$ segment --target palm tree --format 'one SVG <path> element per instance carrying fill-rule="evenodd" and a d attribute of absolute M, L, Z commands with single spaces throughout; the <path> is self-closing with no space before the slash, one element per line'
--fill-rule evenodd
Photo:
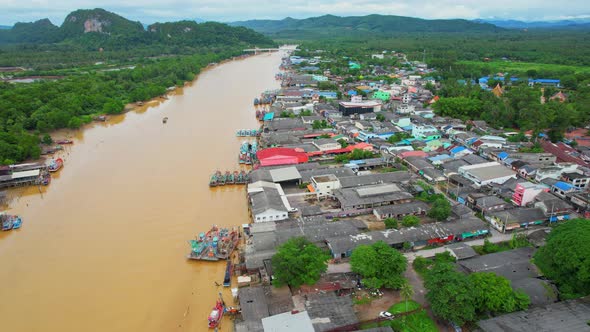
<path fill-rule="evenodd" d="M 409 311 L 408 310 L 408 300 L 414 295 L 414 291 L 412 286 L 411 286 L 407 280 L 402 284 L 402 285 L 400 289 L 400 293 L 405 302 L 405 312 Z M 404 324 L 405 322 L 405 315 L 404 317 Z"/>

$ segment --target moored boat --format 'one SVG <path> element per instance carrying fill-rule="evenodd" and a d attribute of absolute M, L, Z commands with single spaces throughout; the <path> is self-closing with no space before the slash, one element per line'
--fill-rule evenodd
<path fill-rule="evenodd" d="M 229 260 L 227 260 L 225 273 L 224 278 L 223 286 L 226 287 L 230 287 L 231 285 L 231 261 Z"/>
<path fill-rule="evenodd" d="M 19 229 L 22 225 L 22 220 L 20 216 L 14 215 L 9 215 L 4 213 L 0 213 L 0 219 L 1 223 L 2 231 L 8 231 L 14 229 Z"/>
<path fill-rule="evenodd" d="M 63 164 L 63 160 L 61 159 L 62 158 L 52 159 L 48 166 L 48 170 L 51 172 L 55 172 L 62 168 Z"/>
<path fill-rule="evenodd" d="M 216 304 L 211 312 L 208 317 L 208 327 L 210 328 L 214 328 L 218 327 L 223 317 L 225 306 L 220 293 L 220 298 L 217 300 Z"/>
<path fill-rule="evenodd" d="M 73 141 L 71 140 L 66 139 L 64 140 L 60 140 L 56 142 L 57 144 L 62 145 L 73 144 Z"/>

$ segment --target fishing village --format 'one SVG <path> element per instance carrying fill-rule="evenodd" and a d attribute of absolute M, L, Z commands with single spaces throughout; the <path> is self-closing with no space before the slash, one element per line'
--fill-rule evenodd
<path fill-rule="evenodd" d="M 396 78 L 393 82 L 365 79 L 355 80 L 332 74 L 327 70 L 317 74 L 321 62 L 332 62 L 320 55 L 306 58 L 289 53 L 285 56 L 275 79 L 281 82 L 281 89 L 264 92 L 254 99 L 252 115 L 260 122 L 260 129 L 237 129 L 235 136 L 251 138 L 239 144 L 239 171 L 215 171 L 210 180 L 210 186 L 245 184 L 250 222 L 238 228 L 220 228 L 216 225 L 190 240 L 190 260 L 227 260 L 222 282 L 214 285 L 229 287 L 237 306 L 228 307 L 221 298 L 209 314 L 209 327 L 216 327 L 224 312 L 232 319 L 235 331 L 355 331 L 371 327 L 397 326 L 405 316 L 420 317 L 431 324 L 426 330 L 451 330 L 455 323 L 439 319 L 429 311 L 423 295 L 415 296 L 415 309 L 393 315 L 390 306 L 405 302 L 397 290 L 365 286 L 362 273 L 353 271 L 350 261 L 355 248 L 383 243 L 401 252 L 408 262 L 448 254 L 465 274 L 493 259 L 502 261 L 492 270 L 512 281 L 514 289 L 522 289 L 531 300 L 531 310 L 553 306 L 558 297 L 545 291 L 553 286 L 536 272 L 527 276 L 527 288 L 520 288 L 524 278 L 503 274 L 504 267 L 519 264 L 532 272 L 531 263 L 522 263 L 548 234 L 549 225 L 589 214 L 588 193 L 580 183 L 590 178 L 589 159 L 582 154 L 575 158 L 565 143 L 540 142 L 544 151 L 526 152 L 527 143 L 508 140 L 512 133 L 491 128 L 481 121 L 470 121 L 438 116 L 432 107 L 439 99 L 427 86 L 438 84 L 430 75 L 434 71 L 419 61 L 409 62 L 404 54 L 393 52 L 384 56 L 404 62 L 404 68 L 368 66 L 365 75 L 377 72 Z M 300 236 L 329 254 L 327 268 L 313 285 L 276 286 L 274 257 L 283 245 Z M 483 253 L 477 248 L 486 243 L 507 243 L 521 237 L 526 245 L 501 253 Z M 410 263 L 405 274 L 414 290 L 424 289 L 423 282 Z M 489 88 L 481 78 L 481 88 L 500 94 L 498 86 Z M 359 68 L 367 64 L 350 61 L 349 68 Z"/>

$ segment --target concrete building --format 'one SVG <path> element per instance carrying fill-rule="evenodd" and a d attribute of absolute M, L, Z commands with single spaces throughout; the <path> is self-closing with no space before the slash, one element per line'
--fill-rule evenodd
<path fill-rule="evenodd" d="M 511 178 L 516 178 L 516 172 L 503 166 L 496 162 L 485 163 L 472 165 L 467 165 L 459 167 L 458 172 L 461 175 L 474 183 L 478 187 L 492 183 L 502 184 Z"/>
<path fill-rule="evenodd" d="M 541 192 L 548 191 L 547 187 L 543 185 L 536 184 L 529 182 L 522 183 L 517 183 L 514 193 L 512 197 L 512 202 L 518 206 L 525 206 L 529 203 L 533 201 L 536 196 Z"/>
<path fill-rule="evenodd" d="M 343 101 L 339 103 L 339 110 L 344 116 L 348 116 L 354 114 L 361 114 L 366 113 L 377 112 L 381 111 L 382 103 L 379 101 L 373 100 L 371 101 L 367 101 L 345 102 Z"/>
<path fill-rule="evenodd" d="M 436 127 L 429 125 L 425 125 L 421 126 L 417 125 L 414 125 L 412 129 L 412 136 L 417 139 L 426 140 L 428 140 L 437 139 L 441 137 L 440 133 Z"/>
<path fill-rule="evenodd" d="M 589 187 L 590 180 L 590 176 L 582 174 L 583 173 L 573 172 L 564 172 L 561 176 L 562 180 L 571 184 L 575 187 L 579 189 L 583 189 Z"/>
<path fill-rule="evenodd" d="M 413 202 L 391 205 L 383 206 L 373 209 L 373 214 L 380 220 L 391 218 L 395 218 L 399 219 L 405 216 L 410 215 L 425 215 L 430 208 L 425 202 L 419 201 L 411 201 Z"/>
<path fill-rule="evenodd" d="M 265 332 L 314 332 L 314 328 L 310 318 L 306 310 L 302 312 L 288 312 L 268 317 L 262 318 L 262 325 Z"/>
<path fill-rule="evenodd" d="M 318 199 L 323 198 L 327 196 L 332 196 L 333 190 L 341 188 L 340 180 L 336 176 L 332 174 L 325 175 L 317 176 L 312 176 L 311 179 L 310 186 L 311 186 L 310 190 L 316 194 Z"/>
<path fill-rule="evenodd" d="M 572 185 L 572 184 L 561 181 L 557 181 L 551 188 L 551 192 L 557 196 L 563 199 L 565 199 L 567 194 L 573 193 L 579 190 L 579 189 Z"/>
<path fill-rule="evenodd" d="M 403 191 L 395 184 L 390 183 L 388 184 L 383 184 L 367 186 L 363 186 L 358 188 L 354 188 L 338 189 L 333 191 L 334 196 L 338 201 L 342 210 L 350 210 L 371 209 L 380 206 L 394 204 L 406 203 L 411 201 L 413 197 L 410 193 Z"/>
<path fill-rule="evenodd" d="M 339 144 L 336 140 L 329 138 L 320 138 L 322 139 L 317 139 L 312 142 L 313 145 L 317 147 L 320 151 L 327 151 L 340 149 L 341 147 L 340 142 Z"/>
<path fill-rule="evenodd" d="M 508 327 L 511 331 L 534 332 L 575 331 L 589 331 L 588 320 L 590 316 L 590 296 L 576 299 L 547 304 L 542 306 L 532 306 L 529 310 L 515 312 L 491 318 L 477 322 L 483 332 L 506 332 Z"/>
<path fill-rule="evenodd" d="M 286 197 L 280 184 L 262 181 L 259 181 L 254 183 L 249 184 L 247 189 L 248 195 L 251 205 L 251 214 L 254 222 L 258 222 L 275 221 L 288 219 L 289 212 L 293 212 L 297 210 L 291 207 Z"/>
<path fill-rule="evenodd" d="M 572 163 L 560 163 L 553 166 L 543 167 L 538 169 L 535 175 L 535 179 L 538 183 L 545 179 L 549 178 L 557 180 L 560 178 L 563 173 L 571 172 L 575 172 L 578 168 L 578 164 Z"/>
<path fill-rule="evenodd" d="M 548 217 L 544 214 L 542 210 L 538 208 L 517 208 L 513 209 L 501 211 L 496 211 L 485 214 L 485 219 L 496 229 L 503 232 L 520 228 L 526 228 L 531 225 L 538 225 L 548 221 Z"/>

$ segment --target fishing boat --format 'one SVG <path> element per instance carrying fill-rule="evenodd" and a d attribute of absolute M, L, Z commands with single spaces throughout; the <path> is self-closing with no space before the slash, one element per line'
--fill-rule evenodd
<path fill-rule="evenodd" d="M 220 175 L 219 180 L 219 184 L 221 185 L 225 185 L 227 180 L 227 171 L 226 174 L 224 174 Z"/>
<path fill-rule="evenodd" d="M 226 174 L 227 177 L 226 184 L 234 184 L 235 182 L 234 174 L 228 171 Z"/>
<path fill-rule="evenodd" d="M 229 260 L 228 259 L 226 263 L 226 267 L 223 285 L 225 287 L 230 287 L 231 285 L 231 261 Z"/>
<path fill-rule="evenodd" d="M 162 121 L 164 125 L 165 124 L 166 124 L 168 120 L 168 117 L 164 117 Z"/>
<path fill-rule="evenodd" d="M 22 225 L 22 220 L 19 216 L 15 215 L 9 215 L 4 213 L 0 213 L 0 218 L 2 229 L 2 231 L 8 231 L 14 229 L 19 229 Z"/>
<path fill-rule="evenodd" d="M 202 232 L 193 240 L 190 240 L 189 243 L 191 247 L 191 250 L 187 258 L 197 260 L 205 260 L 210 261 L 227 260 L 235 249 L 239 241 L 239 234 L 237 229 L 219 228 L 214 224 L 211 229 L 206 233 Z"/>
<path fill-rule="evenodd" d="M 56 142 L 56 143 L 60 145 L 64 145 L 73 144 L 73 141 L 71 140 L 66 139 L 64 140 L 60 140 Z"/>
<path fill-rule="evenodd" d="M 216 304 L 211 312 L 208 317 L 208 327 L 212 329 L 218 327 L 222 319 L 224 312 L 225 306 L 220 293 L 220 298 L 217 300 Z"/>
<path fill-rule="evenodd" d="M 48 170 L 51 172 L 55 172 L 62 168 L 63 164 L 63 160 L 61 159 L 62 158 L 52 159 L 48 166 Z"/>
<path fill-rule="evenodd" d="M 211 177 L 209 185 L 210 187 L 214 187 L 217 186 L 218 182 L 218 180 L 216 174 L 214 173 Z"/>
<path fill-rule="evenodd" d="M 234 171 L 233 174 L 233 182 L 234 184 L 238 184 L 240 183 L 239 180 L 239 173 L 240 175 L 239 171 Z"/>
<path fill-rule="evenodd" d="M 255 98 L 254 101 L 254 105 L 259 105 L 260 102 L 258 98 Z"/>

